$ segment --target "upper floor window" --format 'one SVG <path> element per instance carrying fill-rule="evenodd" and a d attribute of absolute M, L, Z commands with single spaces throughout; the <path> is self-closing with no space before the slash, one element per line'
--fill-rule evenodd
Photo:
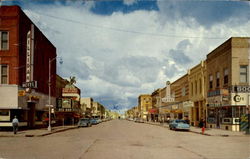
<path fill-rule="evenodd" d="M 213 87 L 213 76 L 211 75 L 209 75 L 209 88 L 212 89 Z"/>
<path fill-rule="evenodd" d="M 220 72 L 217 72 L 216 75 L 216 86 L 217 88 L 220 87 Z"/>
<path fill-rule="evenodd" d="M 197 94 L 197 81 L 195 81 L 195 94 Z"/>
<path fill-rule="evenodd" d="M 241 65 L 240 68 L 240 82 L 243 83 L 247 83 L 248 81 L 248 66 L 246 65 Z"/>
<path fill-rule="evenodd" d="M 199 79 L 200 89 L 200 93 L 202 93 L 202 81 L 203 80 Z"/>
<path fill-rule="evenodd" d="M 8 84 L 8 66 L 6 65 L 0 65 L 0 84 Z"/>
<path fill-rule="evenodd" d="M 228 77 L 229 71 L 227 67 L 225 70 L 224 68 L 224 85 L 227 84 L 228 84 Z"/>
<path fill-rule="evenodd" d="M 182 89 L 182 96 L 185 96 L 186 94 L 186 88 L 184 86 Z"/>
<path fill-rule="evenodd" d="M 0 50 L 8 50 L 9 48 L 9 33 L 6 31 L 0 31 Z"/>
<path fill-rule="evenodd" d="M 193 97 L 193 83 L 191 83 L 191 94 Z"/>

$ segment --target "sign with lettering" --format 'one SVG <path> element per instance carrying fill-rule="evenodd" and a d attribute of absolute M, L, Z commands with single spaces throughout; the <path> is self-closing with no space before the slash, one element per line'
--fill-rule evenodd
<path fill-rule="evenodd" d="M 26 51 L 26 83 L 28 83 L 33 80 L 33 48 L 34 32 L 34 26 L 32 23 L 31 27 L 31 31 L 28 31 L 27 34 Z M 31 88 L 30 90 L 31 87 L 26 87 L 26 92 L 30 92 Z"/>
<path fill-rule="evenodd" d="M 62 92 L 65 93 L 79 93 L 78 89 L 76 88 L 63 88 Z"/>
<path fill-rule="evenodd" d="M 246 93 L 231 93 L 231 105 L 236 105 L 234 106 L 241 105 L 249 105 L 250 102 L 249 100 L 249 103 L 247 103 L 248 101 L 247 97 L 248 99 L 248 94 Z"/>
<path fill-rule="evenodd" d="M 239 86 L 235 85 L 237 86 L 232 86 L 231 88 L 231 92 L 245 93 L 250 93 L 250 86 Z"/>
<path fill-rule="evenodd" d="M 23 88 L 37 88 L 37 81 L 31 81 L 27 82 L 24 82 L 22 85 Z"/>

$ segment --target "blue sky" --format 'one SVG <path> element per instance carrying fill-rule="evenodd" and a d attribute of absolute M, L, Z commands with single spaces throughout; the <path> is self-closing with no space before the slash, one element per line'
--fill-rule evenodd
<path fill-rule="evenodd" d="M 99 102 L 111 109 L 116 105 L 122 111 L 137 105 L 137 97 L 141 94 L 151 93 L 156 89 L 165 86 L 165 82 L 169 80 L 173 82 L 180 77 L 187 73 L 188 69 L 198 64 L 200 61 L 205 59 L 207 54 L 232 36 L 246 36 L 250 37 L 250 2 L 224 1 L 187 1 L 183 0 L 177 1 L 165 0 L 155 1 L 151 0 L 145 1 L 128 0 L 122 1 L 66 1 L 46 1 L 39 0 L 35 1 L 5 1 L 1 4 L 18 4 L 35 24 L 56 47 L 58 56 L 63 58 L 63 65 L 58 65 L 58 74 L 65 78 L 76 75 L 77 85 L 81 89 L 82 97 L 92 97 Z"/>

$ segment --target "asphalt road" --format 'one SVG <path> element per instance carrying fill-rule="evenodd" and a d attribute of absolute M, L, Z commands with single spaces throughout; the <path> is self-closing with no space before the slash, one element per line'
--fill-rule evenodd
<path fill-rule="evenodd" d="M 206 136 L 190 132 L 172 131 L 162 127 L 147 124 L 139 123 L 123 120 L 112 120 L 114 121 L 105 122 L 98 125 L 95 125 L 90 128 L 84 128 L 74 129 L 52 135 L 41 137 L 0 137 L 0 159 L 51 159 L 49 158 L 57 159 L 250 159 L 250 136 L 237 137 Z"/>

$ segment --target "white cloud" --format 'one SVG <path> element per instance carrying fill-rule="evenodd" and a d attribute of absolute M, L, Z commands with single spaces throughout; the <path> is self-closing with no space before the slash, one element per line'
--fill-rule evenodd
<path fill-rule="evenodd" d="M 186 73 L 187 69 L 198 64 L 200 60 L 205 59 L 207 53 L 225 41 L 231 36 L 249 36 L 250 21 L 246 22 L 241 25 L 229 25 L 236 19 L 230 18 L 223 23 L 213 25 L 208 28 L 199 24 L 194 17 L 190 17 L 183 19 L 176 13 L 175 19 L 165 15 L 166 11 L 164 7 L 160 7 L 160 11 L 136 11 L 126 14 L 119 12 L 115 12 L 109 16 L 104 16 L 96 15 L 88 10 L 95 4 L 81 5 L 72 5 L 68 2 L 67 6 L 59 4 L 54 6 L 48 5 L 39 6 L 31 5 L 25 12 L 56 47 L 58 56 L 62 56 L 64 61 L 63 65 L 58 68 L 60 75 L 67 78 L 73 75 L 77 77 L 77 85 L 82 89 L 82 96 L 90 96 L 111 108 L 114 105 L 119 105 L 121 109 L 126 109 L 136 105 L 136 100 L 139 94 L 144 93 L 152 93 L 153 90 L 164 86 L 167 80 L 173 81 Z M 204 37 L 226 37 L 222 39 L 209 39 Z"/>

